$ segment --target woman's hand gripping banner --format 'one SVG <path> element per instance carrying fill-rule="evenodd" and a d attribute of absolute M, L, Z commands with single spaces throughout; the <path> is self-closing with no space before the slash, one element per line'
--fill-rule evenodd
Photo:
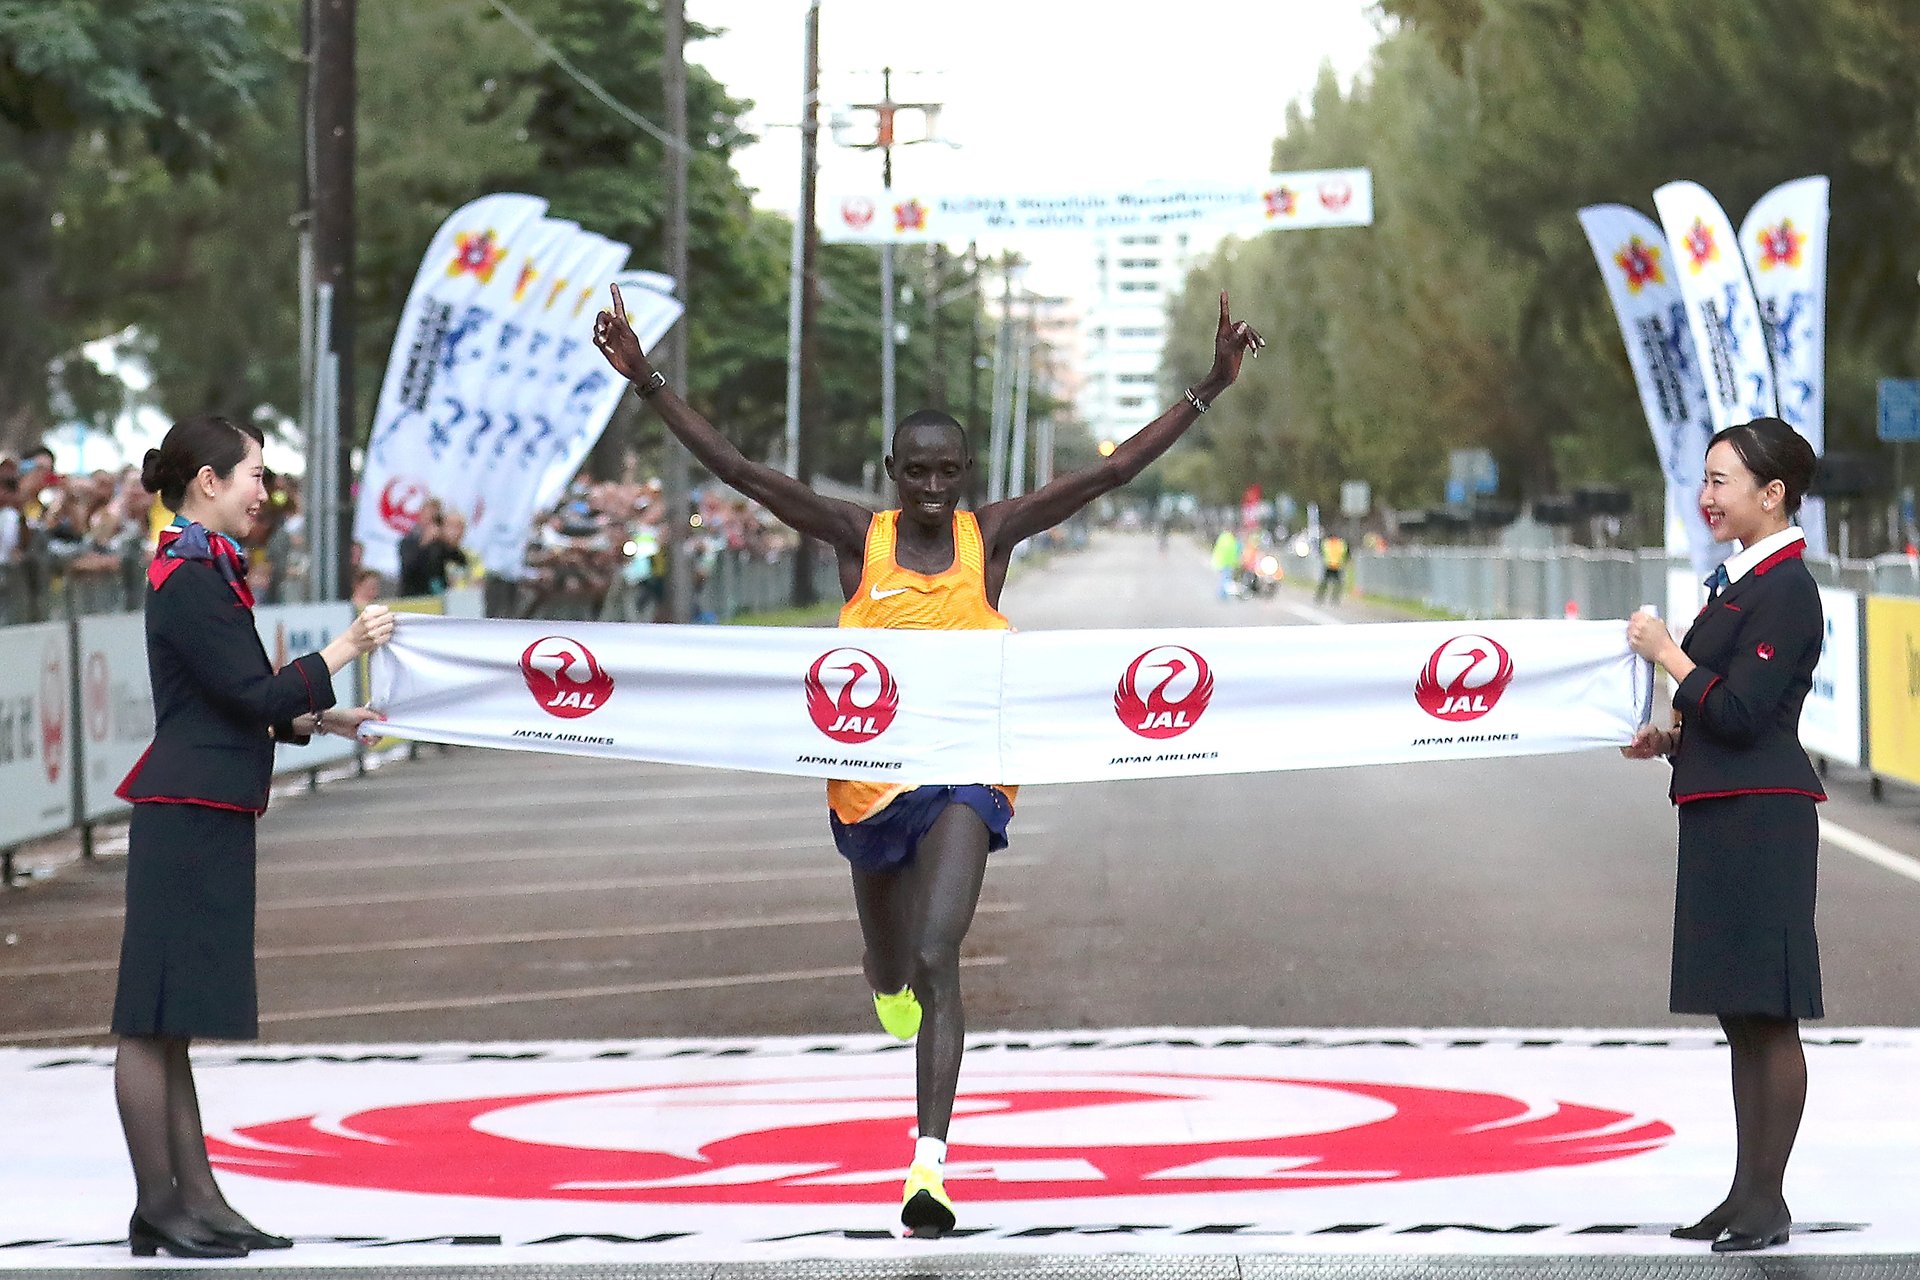
<path fill-rule="evenodd" d="M 1036 632 L 917 632 L 459 620 L 404 616 L 392 645 L 373 655 L 374 703 L 385 711 L 383 736 L 795 775 L 921 782 L 1051 783 L 1547 754 L 1626 744 L 1651 711 L 1651 671 L 1627 649 L 1624 622 L 1513 621 L 1310 627 Z"/>

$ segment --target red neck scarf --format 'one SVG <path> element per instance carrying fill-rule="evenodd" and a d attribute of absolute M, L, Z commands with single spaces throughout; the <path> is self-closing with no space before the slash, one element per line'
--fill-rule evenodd
<path fill-rule="evenodd" d="M 250 609 L 255 606 L 255 598 L 247 580 L 247 566 L 236 544 L 224 535 L 213 534 L 198 523 L 171 526 L 159 533 L 154 560 L 149 565 L 147 577 L 154 590 L 161 588 L 182 562 L 192 560 L 212 564 L 228 584 L 241 604 Z"/>

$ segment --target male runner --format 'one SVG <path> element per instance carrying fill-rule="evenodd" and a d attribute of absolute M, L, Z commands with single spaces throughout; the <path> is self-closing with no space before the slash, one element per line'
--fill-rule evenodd
<path fill-rule="evenodd" d="M 1093 467 L 1062 476 L 1035 492 L 988 505 L 976 513 L 957 510 L 973 464 L 964 427 L 945 413 L 921 409 L 896 427 L 885 469 L 897 486 L 900 507 L 874 515 L 854 504 L 821 496 L 794 478 L 750 460 L 687 404 L 650 365 L 628 323 L 617 285 L 611 310 L 597 316 L 594 343 L 701 463 L 723 482 L 758 502 L 795 529 L 834 548 L 847 601 L 840 614 L 841 626 L 914 629 L 1004 629 L 1010 624 L 996 609 L 1015 545 L 1077 513 L 1098 497 L 1131 481 L 1182 435 L 1237 377 L 1244 354 L 1265 344 L 1249 325 L 1232 321 L 1222 292 L 1212 370 L 1167 411 Z M 903 1194 L 902 1223 L 909 1234 L 936 1237 L 955 1226 L 955 1212 L 943 1184 L 946 1143 L 963 1049 L 964 1023 L 959 976 L 960 948 L 977 906 L 989 853 L 1006 846 L 1014 789 L 978 780 L 958 786 L 839 781 L 827 784 L 835 844 L 849 861 L 865 947 L 863 965 L 883 1028 L 904 1041 L 920 1033 L 917 1045 L 917 1139 Z"/>

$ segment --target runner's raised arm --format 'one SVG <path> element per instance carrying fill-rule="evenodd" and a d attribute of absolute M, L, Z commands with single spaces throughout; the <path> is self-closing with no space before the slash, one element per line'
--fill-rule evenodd
<path fill-rule="evenodd" d="M 858 556 L 863 546 L 871 513 L 855 504 L 823 496 L 794 478 L 750 459 L 688 404 L 649 363 L 628 320 L 618 286 L 612 285 L 612 309 L 598 312 L 593 342 L 614 369 L 628 380 L 661 418 L 662 422 L 717 479 L 770 510 L 776 517 L 799 532 L 827 543 L 840 553 Z"/>
<path fill-rule="evenodd" d="M 1162 415 L 1118 447 L 1098 464 L 1063 476 L 1029 494 L 985 506 L 978 515 L 990 558 L 1008 553 L 1020 541 L 1060 524 L 1101 496 L 1132 481 L 1194 424 L 1215 398 L 1236 380 L 1245 353 L 1256 354 L 1266 341 L 1247 323 L 1230 319 L 1228 294 L 1221 292 L 1213 365 L 1207 376 Z"/>

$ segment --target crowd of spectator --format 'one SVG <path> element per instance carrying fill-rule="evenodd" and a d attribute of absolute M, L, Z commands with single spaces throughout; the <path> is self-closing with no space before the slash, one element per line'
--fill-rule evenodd
<path fill-rule="evenodd" d="M 0 622 L 21 622 L 61 614 L 136 609 L 155 536 L 173 517 L 140 483 L 138 467 L 59 474 L 52 451 L 42 448 L 18 457 L 0 452 Z M 529 526 L 523 572 L 491 575 L 489 612 L 511 616 L 643 621 L 658 617 L 666 595 L 668 515 L 659 480 L 637 480 L 632 467 L 617 481 L 577 477 L 557 505 Z M 713 582 L 721 556 L 772 563 L 790 549 L 797 537 L 759 506 L 712 482 L 692 494 L 683 516 L 681 551 L 691 575 L 695 618 L 712 618 L 725 609 Z M 391 580 L 362 567 L 350 579 L 353 600 L 437 594 L 488 579 L 461 514 L 431 500 L 400 547 L 400 573 Z M 305 518 L 297 479 L 269 472 L 268 498 L 246 543 L 251 585 L 262 604 L 307 598 Z"/>
<path fill-rule="evenodd" d="M 20 456 L 0 452 L 0 621 L 15 622 L 53 616 L 67 607 L 77 614 L 135 608 L 155 535 L 173 516 L 141 486 L 138 466 L 60 474 L 51 449 L 39 448 Z M 302 546 L 298 487 L 289 477 L 269 477 L 269 499 L 248 541 L 251 582 L 257 597 L 267 602 L 301 598 Z"/>

